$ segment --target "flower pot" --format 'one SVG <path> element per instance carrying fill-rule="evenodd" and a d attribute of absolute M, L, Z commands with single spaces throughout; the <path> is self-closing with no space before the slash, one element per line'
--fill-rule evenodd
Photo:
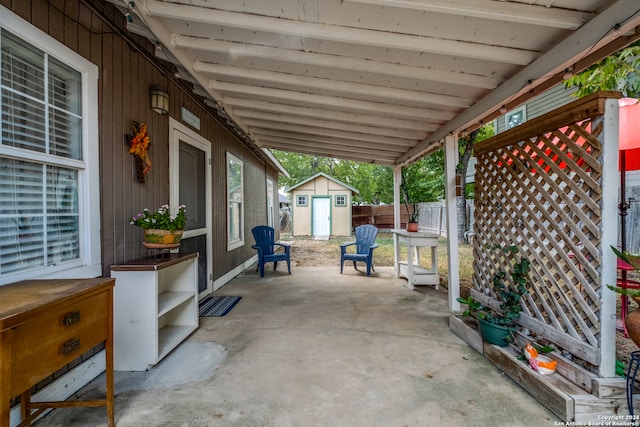
<path fill-rule="evenodd" d="M 417 232 L 418 230 L 418 223 L 414 222 L 408 222 L 406 228 L 407 231 L 412 232 Z"/>
<path fill-rule="evenodd" d="M 482 319 L 478 319 L 479 328 L 481 336 L 484 340 L 490 343 L 498 346 L 503 347 L 507 346 L 510 342 L 506 340 L 517 330 L 517 327 L 507 327 L 499 325 L 494 324 L 486 321 Z"/>
<path fill-rule="evenodd" d="M 144 229 L 144 247 L 151 249 L 170 249 L 179 247 L 184 230 L 171 231 L 159 229 Z"/>

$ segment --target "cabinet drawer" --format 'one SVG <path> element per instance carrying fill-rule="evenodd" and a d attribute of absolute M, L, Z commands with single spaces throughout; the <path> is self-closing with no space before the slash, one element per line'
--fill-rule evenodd
<path fill-rule="evenodd" d="M 40 316 L 29 320 L 8 331 L 9 335 L 5 341 L 9 344 L 12 361 L 10 387 L 13 397 L 45 378 L 53 372 L 61 368 L 107 338 L 108 334 L 109 308 L 109 294 L 104 292 L 85 299 L 67 304 Z"/>

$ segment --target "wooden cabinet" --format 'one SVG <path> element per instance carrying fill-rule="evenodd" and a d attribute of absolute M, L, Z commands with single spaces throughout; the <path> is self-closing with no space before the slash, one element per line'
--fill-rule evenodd
<path fill-rule="evenodd" d="M 114 279 L 94 279 L 34 280 L 20 282 L 0 287 L 0 426 L 5 427 L 10 423 L 9 400 L 20 395 L 23 422 L 27 425 L 47 408 L 78 406 L 106 406 L 109 427 L 114 425 L 113 352 L 112 308 Z M 30 388 L 102 342 L 105 342 L 106 366 L 106 398 L 102 400 L 53 402 L 30 402 Z"/>
<path fill-rule="evenodd" d="M 402 277 L 407 278 L 409 289 L 414 289 L 414 285 L 433 285 L 437 291 L 439 288 L 439 276 L 437 270 L 437 255 L 438 235 L 432 233 L 422 232 L 409 232 L 405 230 L 392 230 L 394 237 L 394 244 L 395 260 L 394 264 L 396 277 Z M 425 247 L 430 249 L 431 255 L 431 266 L 427 268 L 420 264 L 420 247 Z M 400 256 L 400 249 L 402 244 L 406 244 L 407 250 L 407 261 L 401 261 Z"/>
<path fill-rule="evenodd" d="M 146 258 L 111 267 L 111 276 L 117 280 L 114 294 L 114 369 L 120 371 L 144 371 L 156 364 L 195 330 L 199 325 L 197 281 L 198 277 L 197 253 L 183 255 L 175 254 L 165 255 L 162 259 Z"/>

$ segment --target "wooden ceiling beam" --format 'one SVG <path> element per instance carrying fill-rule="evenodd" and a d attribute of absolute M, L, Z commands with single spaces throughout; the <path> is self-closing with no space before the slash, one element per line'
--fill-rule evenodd
<path fill-rule="evenodd" d="M 371 156 L 366 153 L 357 153 L 351 150 L 346 149 L 329 149 L 312 147 L 308 148 L 298 145 L 289 146 L 288 144 L 282 144 L 271 141 L 264 141 L 264 148 L 273 149 L 277 149 L 285 151 L 307 154 L 332 158 L 337 158 L 364 163 L 372 163 L 388 165 L 394 164 L 395 158 L 391 157 L 379 157 Z"/>
<path fill-rule="evenodd" d="M 378 145 L 366 147 L 356 146 L 347 146 L 340 144 L 336 144 L 325 142 L 323 142 L 321 148 L 329 150 L 336 150 L 351 151 L 359 154 L 390 159 L 396 158 L 403 152 L 400 150 L 395 150 L 393 151 L 380 149 Z M 275 142 L 284 145 L 284 144 L 291 145 L 300 145 L 300 140 L 289 138 L 284 138 L 275 136 L 271 136 L 263 134 L 256 134 L 257 139 L 266 143 L 266 141 Z"/>
<path fill-rule="evenodd" d="M 376 135 L 365 133 L 342 130 L 328 128 L 297 125 L 284 123 L 250 119 L 244 119 L 243 124 L 248 127 L 249 133 L 253 135 L 255 128 L 270 129 L 277 129 L 289 131 L 296 133 L 305 134 L 339 137 L 347 141 L 351 140 L 364 141 L 372 143 L 392 144 L 409 148 L 415 145 L 419 140 L 417 139 L 412 141 L 407 139 Z"/>
<path fill-rule="evenodd" d="M 269 84 L 285 85 L 293 88 L 316 89 L 340 93 L 346 96 L 358 96 L 375 97 L 383 101 L 390 101 L 398 103 L 406 102 L 423 105 L 435 105 L 460 108 L 467 108 L 472 104 L 472 100 L 467 98 L 392 87 L 388 87 L 314 77 L 271 71 L 261 70 L 196 61 L 193 65 L 194 71 L 214 75 L 218 81 L 230 78 L 241 79 L 248 84 L 256 86 L 265 86 Z"/>
<path fill-rule="evenodd" d="M 154 0 L 148 0 L 144 2 L 144 14 L 166 19 L 182 20 L 226 27 L 239 28 L 251 31 L 259 31 L 319 40 L 328 40 L 338 42 L 429 53 L 443 55 L 465 57 L 488 61 L 493 61 L 518 65 L 527 65 L 539 56 L 538 52 L 501 46 L 487 45 L 469 41 L 442 39 L 431 37 L 412 35 L 395 32 L 346 27 L 335 25 L 278 18 L 197 6 L 177 4 Z"/>
<path fill-rule="evenodd" d="M 347 98 L 269 88 L 233 83 L 210 81 L 209 87 L 219 93 L 223 93 L 223 99 L 228 94 L 242 97 L 274 100 L 280 103 L 291 104 L 296 104 L 304 106 L 322 106 L 326 108 L 336 108 L 340 110 L 356 112 L 374 112 L 392 117 L 438 121 L 445 122 L 455 117 L 456 113 L 434 109 L 412 107 L 378 102 L 365 101 Z"/>
<path fill-rule="evenodd" d="M 276 114 L 258 111 L 239 110 L 234 110 L 236 116 L 247 123 L 246 119 L 260 120 L 266 122 L 276 122 L 299 125 L 321 128 L 325 128 L 348 131 L 372 134 L 373 135 L 387 136 L 412 140 L 412 141 L 421 140 L 426 136 L 426 132 L 410 130 L 397 129 L 352 123 L 348 123 L 320 118 L 310 118 L 297 116 L 293 116 L 286 114 Z"/>
<path fill-rule="evenodd" d="M 417 10 L 454 15 L 474 17 L 484 19 L 510 22 L 547 27 L 574 30 L 578 28 L 592 17 L 592 13 L 571 10 L 557 7 L 533 4 L 519 3 L 511 1 L 493 0 L 343 0 L 347 2 L 375 5 L 413 10 Z"/>
<path fill-rule="evenodd" d="M 495 89 L 503 80 L 495 76 L 485 76 L 469 73 L 444 70 L 377 61 L 373 58 L 366 59 L 320 53 L 302 51 L 265 46 L 209 39 L 184 35 L 173 34 L 171 43 L 173 47 L 189 50 L 197 50 L 225 54 L 232 58 L 261 59 L 271 61 L 300 64 L 312 67 L 334 68 L 340 70 L 345 70 L 389 76 L 401 76 L 407 79 L 414 79 L 420 81 L 427 81 L 488 89 Z"/>
<path fill-rule="evenodd" d="M 327 143 L 332 144 L 336 144 L 348 147 L 373 148 L 394 152 L 401 151 L 406 151 L 407 147 L 394 141 L 389 141 L 372 145 L 371 141 L 365 140 L 347 139 L 341 136 L 337 137 L 323 134 L 301 133 L 291 131 L 287 129 L 282 130 L 270 128 L 254 128 L 251 135 L 268 135 L 281 138 L 286 138 L 290 140 L 304 141 L 320 145 Z"/>
<path fill-rule="evenodd" d="M 399 129 L 403 129 L 421 131 L 434 131 L 439 129 L 440 125 L 427 123 L 421 120 L 407 120 L 387 117 L 374 114 L 368 114 L 354 113 L 332 110 L 325 110 L 319 107 L 303 107 L 277 103 L 243 98 L 225 97 L 225 105 L 233 107 L 234 113 L 241 115 L 243 111 L 260 111 L 287 114 L 293 117 L 322 117 L 323 119 L 337 121 L 345 123 L 356 123 L 364 125 L 377 126 L 384 126 Z"/>

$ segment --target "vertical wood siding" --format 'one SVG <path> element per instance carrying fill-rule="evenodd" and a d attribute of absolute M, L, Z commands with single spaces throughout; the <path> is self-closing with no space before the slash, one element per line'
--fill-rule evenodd
<path fill-rule="evenodd" d="M 97 65 L 99 69 L 99 136 L 101 205 L 93 208 L 101 210 L 103 276 L 109 276 L 110 266 L 147 255 L 142 243 L 142 230 L 130 225 L 128 219 L 145 208 L 155 208 L 169 201 L 169 116 L 181 121 L 181 108 L 184 107 L 201 119 L 201 130 L 197 132 L 209 141 L 212 149 L 213 232 L 213 278 L 216 279 L 253 256 L 251 227 L 267 222 L 266 183 L 267 176 L 277 183 L 278 171 L 258 157 L 219 122 L 215 113 L 190 91 L 189 84 L 174 80 L 174 66 L 153 57 L 154 46 L 144 38 L 128 33 L 125 29 L 124 16 L 112 5 L 101 0 L 92 0 L 88 2 L 56 0 L 0 0 L 0 4 Z M 225 151 L 229 151 L 244 161 L 245 181 L 245 246 L 230 252 L 226 250 L 226 180 Z M 131 132 L 131 121 L 146 122 L 152 146 L 149 151 L 153 166 L 144 183 L 137 183 L 134 157 L 128 153 L 127 135 Z M 153 85 L 168 91 L 170 97 L 170 115 L 159 115 L 150 110 L 150 89 Z M 274 206 L 278 205 L 276 192 Z"/>

